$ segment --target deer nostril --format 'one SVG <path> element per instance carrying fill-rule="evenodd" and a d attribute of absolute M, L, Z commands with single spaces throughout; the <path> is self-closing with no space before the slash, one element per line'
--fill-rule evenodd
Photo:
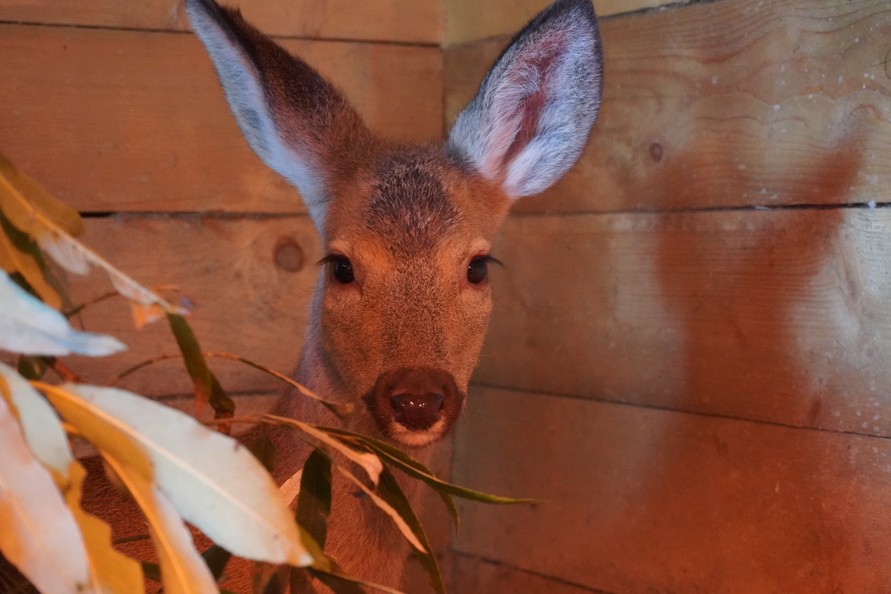
<path fill-rule="evenodd" d="M 444 395 L 439 393 L 427 393 L 421 394 L 403 393 L 390 396 L 390 402 L 395 412 L 395 420 L 409 429 L 416 430 L 421 430 L 429 428 L 439 419 L 441 411 L 444 405 Z"/>

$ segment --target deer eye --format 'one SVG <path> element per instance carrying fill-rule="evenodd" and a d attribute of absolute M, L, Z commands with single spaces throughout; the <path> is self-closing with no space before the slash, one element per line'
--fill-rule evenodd
<path fill-rule="evenodd" d="M 472 284 L 479 284 L 486 280 L 488 276 L 488 263 L 492 258 L 488 256 L 478 256 L 471 259 L 468 264 L 467 273 L 467 280 Z"/>
<path fill-rule="evenodd" d="M 330 268 L 332 277 L 339 283 L 344 284 L 348 284 L 354 282 L 354 274 L 352 265 L 349 259 L 343 256 L 338 256 L 334 255 L 327 258 Z"/>

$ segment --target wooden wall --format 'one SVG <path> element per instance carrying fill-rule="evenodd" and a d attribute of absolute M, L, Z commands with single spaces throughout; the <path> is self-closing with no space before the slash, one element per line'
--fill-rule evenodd
<path fill-rule="evenodd" d="M 478 488 L 543 499 L 536 507 L 496 508 L 467 504 L 454 549 L 454 593 L 879 592 L 891 589 L 891 448 L 891 264 L 888 255 L 891 117 L 889 53 L 891 10 L 882 0 L 601 0 L 607 83 L 601 116 L 581 164 L 547 195 L 519 203 L 495 252 L 508 266 L 496 272 L 496 308 L 468 411 L 456 437 L 453 478 Z M 229 115 L 208 61 L 175 0 L 60 2 L 0 2 L 0 151 L 87 217 L 86 241 L 146 284 L 175 283 L 195 304 L 194 325 L 205 349 L 237 352 L 288 371 L 298 354 L 319 247 L 297 194 L 253 157 Z M 421 141 L 440 137 L 512 32 L 548 1 L 386 0 L 243 0 L 243 13 L 334 79 L 376 130 Z M 112 301 L 90 309 L 81 322 L 92 331 L 112 331 L 134 347 L 112 362 L 75 361 L 74 368 L 97 382 L 140 360 L 176 349 L 165 327 L 129 332 L 126 307 Z M 189 381 L 174 362 L 132 376 L 128 387 L 172 401 L 189 392 Z M 276 385 L 243 367 L 213 363 L 226 388 L 259 407 Z M 108 290 L 100 277 L 71 280 L 73 293 L 83 301 Z M 440 523 L 434 530 L 441 550 L 449 534 Z"/>
<path fill-rule="evenodd" d="M 459 426 L 453 470 L 455 480 L 491 490 L 542 499 L 535 507 L 493 509 L 462 505 L 465 522 L 456 539 L 455 592 L 502 593 L 885 592 L 891 590 L 891 316 L 891 215 L 886 189 L 891 186 L 891 45 L 891 6 L 879 0 L 718 0 L 613 16 L 602 21 L 606 59 L 606 86 L 601 116 L 581 164 L 551 192 L 519 203 L 494 253 L 507 264 L 495 273 L 496 307 L 467 415 Z M 457 44 L 446 52 L 447 116 L 452 118 L 506 38 Z"/>

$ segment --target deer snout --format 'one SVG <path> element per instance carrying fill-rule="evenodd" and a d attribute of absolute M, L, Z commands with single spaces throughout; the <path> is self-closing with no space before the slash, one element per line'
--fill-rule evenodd
<path fill-rule="evenodd" d="M 433 392 L 421 393 L 401 393 L 390 397 L 390 403 L 395 412 L 395 421 L 412 430 L 422 430 L 430 428 L 434 423 L 440 419 L 440 413 L 443 407 L 445 398 L 444 394 Z"/>
<path fill-rule="evenodd" d="M 440 438 L 451 428 L 460 413 L 464 398 L 451 374 L 445 371 L 431 368 L 403 368 L 382 374 L 371 391 L 364 398 L 367 408 L 384 433 L 396 441 L 413 446 L 422 445 Z"/>

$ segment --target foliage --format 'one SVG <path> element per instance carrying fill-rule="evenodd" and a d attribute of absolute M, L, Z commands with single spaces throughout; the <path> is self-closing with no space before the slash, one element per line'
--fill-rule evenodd
<path fill-rule="evenodd" d="M 279 489 L 256 457 L 225 434 L 201 424 L 189 416 L 126 390 L 69 382 L 55 384 L 42 379 L 48 368 L 63 369 L 55 357 L 73 354 L 104 357 L 127 347 L 115 338 L 75 330 L 59 310 L 70 302 L 53 262 L 69 273 L 83 274 L 96 267 L 106 272 L 117 293 L 129 301 L 137 328 L 166 317 L 199 400 L 213 407 L 217 427 L 226 429 L 235 406 L 206 362 L 207 355 L 240 361 L 293 385 L 291 378 L 233 354 L 203 352 L 187 321 L 188 310 L 133 280 L 76 239 L 84 227 L 77 212 L 58 201 L 0 157 L 0 349 L 19 354 L 18 370 L 0 362 L 0 514 L 5 526 L 0 533 L 0 553 L 43 593 L 94 592 L 130 593 L 143 591 L 144 577 L 159 579 L 167 593 L 219 592 L 216 582 L 231 554 L 268 563 L 290 565 L 292 585 L 314 576 L 338 593 L 360 592 L 360 585 L 392 591 L 346 577 L 324 553 L 334 471 L 354 483 L 388 515 L 414 549 L 437 592 L 445 592 L 440 572 L 423 530 L 391 470 L 396 469 L 435 488 L 457 523 L 453 496 L 493 503 L 518 502 L 472 491 L 437 479 L 427 468 L 387 442 L 337 429 L 315 426 L 292 419 L 263 414 L 253 421 L 289 426 L 315 448 L 302 470 Z M 70 434 L 89 441 L 138 504 L 159 557 L 159 566 L 141 564 L 114 550 L 109 526 L 80 507 L 85 471 L 69 449 Z M 202 555 L 196 551 L 184 521 L 196 526 L 217 544 Z M 27 585 L 7 584 L 8 576 L 0 575 L 0 581 L 14 591 Z M 304 396 L 323 400 L 302 386 L 295 385 Z M 348 412 L 337 405 L 326 403 L 336 414 Z M 288 506 L 297 497 L 296 519 Z M 361 468 L 361 479 L 350 468 Z"/>

